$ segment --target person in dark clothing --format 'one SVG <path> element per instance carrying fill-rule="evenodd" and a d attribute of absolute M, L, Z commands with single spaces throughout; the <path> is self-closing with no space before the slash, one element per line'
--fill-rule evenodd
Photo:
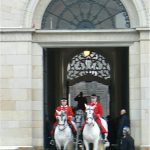
<path fill-rule="evenodd" d="M 120 112 L 120 116 L 119 121 L 117 133 L 117 142 L 119 146 L 120 142 L 120 138 L 121 139 L 123 135 L 123 131 L 122 133 L 124 127 L 127 126 L 125 127 L 129 127 L 129 118 L 127 114 L 125 109 L 122 109 Z"/>
<path fill-rule="evenodd" d="M 123 130 L 123 137 L 121 138 L 120 149 L 121 150 L 135 150 L 134 141 L 135 140 L 131 137 L 130 132 L 130 131 L 129 127 L 124 127 Z"/>
<path fill-rule="evenodd" d="M 78 111 L 80 109 L 84 111 L 85 109 L 85 105 L 83 105 L 87 103 L 87 101 L 86 97 L 83 97 L 83 92 L 80 92 L 79 95 L 76 96 L 74 100 L 78 102 L 77 109 Z"/>

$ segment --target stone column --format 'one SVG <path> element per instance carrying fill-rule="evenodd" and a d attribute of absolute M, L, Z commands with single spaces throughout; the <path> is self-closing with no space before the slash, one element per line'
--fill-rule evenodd
<path fill-rule="evenodd" d="M 43 97 L 43 49 L 40 45 L 36 43 L 32 43 L 32 135 L 33 145 L 35 148 L 38 147 L 38 149 L 43 149 L 44 130 L 43 125 L 44 121 L 43 110 L 44 109 L 43 102 L 44 104 Z"/>
<path fill-rule="evenodd" d="M 145 28 L 143 29 L 138 29 L 140 32 L 140 67 L 140 75 L 141 93 L 141 128 L 141 149 L 144 150 L 149 150 L 150 148 L 150 30 L 149 28 Z"/>
<path fill-rule="evenodd" d="M 129 98 L 130 116 L 131 134 L 135 141 L 135 145 L 138 146 L 140 145 L 141 134 L 140 132 L 141 126 L 140 121 L 141 123 L 141 116 L 140 111 L 141 113 L 140 102 L 140 96 L 141 98 L 140 91 L 140 46 L 139 42 L 134 42 L 129 48 L 129 94 Z"/>

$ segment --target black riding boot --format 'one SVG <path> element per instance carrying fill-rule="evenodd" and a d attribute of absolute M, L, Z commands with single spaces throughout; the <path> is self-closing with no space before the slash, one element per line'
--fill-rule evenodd
<path fill-rule="evenodd" d="M 51 136 L 50 145 L 55 145 L 54 134 L 55 128 L 53 128 L 51 132 Z"/>
<path fill-rule="evenodd" d="M 101 135 L 104 142 L 108 142 L 107 136 L 106 133 L 105 133 Z"/>
<path fill-rule="evenodd" d="M 82 144 L 83 142 L 83 137 L 82 132 L 79 136 L 78 144 Z"/>
<path fill-rule="evenodd" d="M 55 141 L 53 136 L 50 141 L 50 145 L 55 145 Z"/>
<path fill-rule="evenodd" d="M 76 141 L 77 133 L 75 132 L 73 132 L 73 140 L 74 144 Z"/>

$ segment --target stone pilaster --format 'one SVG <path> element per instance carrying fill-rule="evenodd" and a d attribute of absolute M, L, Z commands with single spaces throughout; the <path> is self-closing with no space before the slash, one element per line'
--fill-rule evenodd
<path fill-rule="evenodd" d="M 44 132 L 43 123 L 44 123 L 43 110 L 44 106 L 43 105 L 44 101 L 43 103 L 43 51 L 42 47 L 38 44 L 37 43 L 33 43 L 32 46 L 32 134 L 33 146 L 36 147 L 42 147 L 43 145 L 43 141 L 44 137 L 43 132 Z"/>
<path fill-rule="evenodd" d="M 150 114 L 150 29 L 148 28 L 144 28 L 146 29 L 139 29 L 140 35 L 140 75 L 141 93 L 141 148 L 142 150 L 146 150 L 150 149 Z"/>
<path fill-rule="evenodd" d="M 140 145 L 140 130 L 141 126 L 140 121 L 141 123 L 141 118 L 140 111 L 141 113 L 140 102 L 140 68 L 140 46 L 139 42 L 134 42 L 129 48 L 129 87 L 130 95 L 129 99 L 130 99 L 129 103 L 130 111 L 130 115 L 131 133 L 132 136 L 135 140 L 135 145 Z"/>
<path fill-rule="evenodd" d="M 32 32 L 27 30 L 21 29 L 3 29 L 0 31 L 1 37 L 0 58 L 1 56 L 0 70 L 1 74 L 0 75 L 0 91 L 1 95 L 0 104 L 1 105 L 0 112 L 0 146 L 32 146 L 32 92 L 31 94 L 32 82 L 31 51 L 31 38 Z"/>

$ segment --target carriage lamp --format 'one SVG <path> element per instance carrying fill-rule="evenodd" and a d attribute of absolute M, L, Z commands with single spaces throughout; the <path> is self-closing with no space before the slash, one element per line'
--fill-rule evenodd
<path fill-rule="evenodd" d="M 83 56 L 86 57 L 88 57 L 90 55 L 90 51 L 88 50 L 84 50 L 83 52 Z"/>

